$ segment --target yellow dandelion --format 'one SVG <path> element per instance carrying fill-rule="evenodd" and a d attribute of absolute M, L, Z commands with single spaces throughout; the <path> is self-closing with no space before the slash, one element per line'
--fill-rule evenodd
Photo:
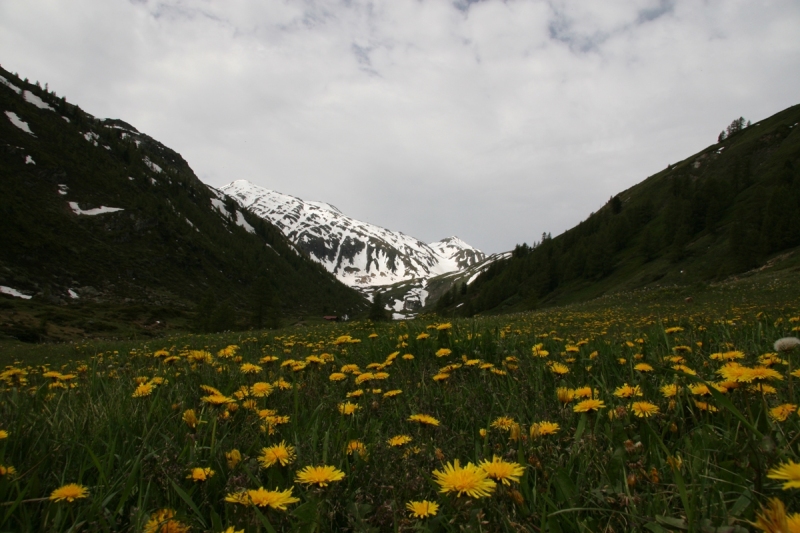
<path fill-rule="evenodd" d="M 227 464 L 229 469 L 234 469 L 238 465 L 242 458 L 241 453 L 238 449 L 234 449 L 229 452 L 225 453 Z"/>
<path fill-rule="evenodd" d="M 193 468 L 190 474 L 186 476 L 186 479 L 191 479 L 195 482 L 205 481 L 211 478 L 216 473 L 210 468 L 195 467 L 197 468 Z"/>
<path fill-rule="evenodd" d="M 631 386 L 624 382 L 623 386 L 616 388 L 612 395 L 622 398 L 630 398 L 636 396 L 642 396 L 643 394 L 639 385 Z"/>
<path fill-rule="evenodd" d="M 365 390 L 361 389 L 357 389 L 357 390 L 350 392 L 346 394 L 347 398 L 357 398 L 363 395 Z"/>
<path fill-rule="evenodd" d="M 512 417 L 502 416 L 495 419 L 490 425 L 490 427 L 503 430 L 505 431 L 509 431 L 515 423 L 515 421 Z"/>
<path fill-rule="evenodd" d="M 189 428 L 194 429 L 197 427 L 198 421 L 195 411 L 192 409 L 187 409 L 183 414 L 182 418 Z"/>
<path fill-rule="evenodd" d="M 346 476 L 343 472 L 332 466 L 307 466 L 297 473 L 296 480 L 297 482 L 308 485 L 316 485 L 320 487 L 326 486 L 332 482 L 339 481 Z"/>
<path fill-rule="evenodd" d="M 253 374 L 262 372 L 262 367 L 250 363 L 246 363 L 240 366 L 240 372 L 247 374 Z"/>
<path fill-rule="evenodd" d="M 542 436 L 551 435 L 556 433 L 561 429 L 558 423 L 543 421 L 544 422 L 535 423 L 531 425 L 530 430 L 530 434 L 531 438 L 536 438 Z"/>
<path fill-rule="evenodd" d="M 786 421 L 791 414 L 797 411 L 798 407 L 797 405 L 789 403 L 783 404 L 770 409 L 769 413 L 771 418 L 777 421 L 782 422 Z"/>
<path fill-rule="evenodd" d="M 589 412 L 598 410 L 606 407 L 603 401 L 596 399 L 588 399 L 580 402 L 574 406 L 573 411 L 577 413 Z"/>
<path fill-rule="evenodd" d="M 434 354 L 438 357 L 443 357 L 451 355 L 452 351 L 450 349 L 446 348 L 441 348 Z"/>
<path fill-rule="evenodd" d="M 386 398 L 390 398 L 398 396 L 398 395 L 402 394 L 403 391 L 399 389 L 394 389 L 396 390 L 390 390 L 382 395 Z"/>
<path fill-rule="evenodd" d="M 439 507 L 437 503 L 425 500 L 421 501 L 411 501 L 406 504 L 407 509 L 414 518 L 426 518 L 437 514 Z"/>
<path fill-rule="evenodd" d="M 339 403 L 338 408 L 339 412 L 344 415 L 350 415 L 354 414 L 359 407 L 357 404 L 353 404 L 349 402 L 342 402 L 344 403 Z"/>
<path fill-rule="evenodd" d="M 706 411 L 710 413 L 717 412 L 718 410 L 716 407 L 706 402 L 699 401 L 695 400 L 693 400 L 696 407 L 701 410 Z"/>
<path fill-rule="evenodd" d="M 666 384 L 660 388 L 662 395 L 666 398 L 671 398 L 676 396 L 680 389 L 680 387 L 676 384 Z"/>
<path fill-rule="evenodd" d="M 479 465 L 488 475 L 489 477 L 506 485 L 510 485 L 510 482 L 519 483 L 520 477 L 525 473 L 525 468 L 515 462 L 505 462 L 499 457 L 494 455 L 492 461 L 484 460 Z"/>
<path fill-rule="evenodd" d="M 82 499 L 88 497 L 89 493 L 87 488 L 78 484 L 72 483 L 70 484 L 64 485 L 54 490 L 50 495 L 48 500 L 57 502 L 66 500 L 66 501 L 71 503 L 78 499 Z"/>
<path fill-rule="evenodd" d="M 440 422 L 435 418 L 429 415 L 425 414 L 416 414 L 409 416 L 408 421 L 417 422 L 425 425 L 438 426 L 440 425 Z"/>
<path fill-rule="evenodd" d="M 359 385 L 365 382 L 375 379 L 375 375 L 373 373 L 369 372 L 365 372 L 357 376 L 357 377 L 354 384 Z"/>
<path fill-rule="evenodd" d="M 444 494 L 454 492 L 459 496 L 465 494 L 472 498 L 481 498 L 490 496 L 496 488 L 496 484 L 493 480 L 489 479 L 486 471 L 476 465 L 469 463 L 463 467 L 460 464 L 458 458 L 452 463 L 446 464 L 443 470 L 434 470 L 433 473 L 435 480 L 441 488 L 440 492 Z"/>
<path fill-rule="evenodd" d="M 789 459 L 788 463 L 782 464 L 770 470 L 769 471 L 767 477 L 771 479 L 781 480 L 785 481 L 782 487 L 785 490 L 792 488 L 800 488 L 800 463 L 796 463 Z"/>
<path fill-rule="evenodd" d="M 643 418 L 647 418 L 653 416 L 659 412 L 659 408 L 655 405 L 649 402 L 645 401 L 640 401 L 638 402 L 633 402 L 630 407 L 631 411 L 638 417 Z"/>
<path fill-rule="evenodd" d="M 329 380 L 332 381 L 340 381 L 346 379 L 346 374 L 345 374 L 341 372 L 335 372 L 329 375 Z"/>
<path fill-rule="evenodd" d="M 292 463 L 295 458 L 295 447 L 288 445 L 282 440 L 281 443 L 273 446 L 262 448 L 262 451 L 258 458 L 258 460 L 262 467 L 268 468 L 279 462 L 282 467 Z"/>
<path fill-rule="evenodd" d="M 292 488 L 282 491 L 277 490 L 272 491 L 266 490 L 262 487 L 254 490 L 248 490 L 247 495 L 251 504 L 260 507 L 269 507 L 281 511 L 286 511 L 287 505 L 301 501 L 297 498 L 292 496 Z"/>
<path fill-rule="evenodd" d="M 650 365 L 646 363 L 639 363 L 634 366 L 634 370 L 636 370 L 642 372 L 649 372 L 653 371 L 653 367 Z"/>
<path fill-rule="evenodd" d="M 553 362 L 550 366 L 550 370 L 554 373 L 558 375 L 564 375 L 570 373 L 569 367 L 561 363 Z"/>
<path fill-rule="evenodd" d="M 366 458 L 368 454 L 366 447 L 362 441 L 356 440 L 350 440 L 346 447 L 346 452 L 348 455 L 352 455 L 356 453 L 363 458 Z"/>
<path fill-rule="evenodd" d="M 570 403 L 574 399 L 575 395 L 575 391 L 566 387 L 558 387 L 556 390 L 558 400 L 564 404 Z"/>
<path fill-rule="evenodd" d="M 150 515 L 150 518 L 143 528 L 143 533 L 187 533 L 191 528 L 179 521 L 174 519 L 176 512 L 171 509 L 161 509 Z"/>
<path fill-rule="evenodd" d="M 387 444 L 392 447 L 399 447 L 404 445 L 412 441 L 411 437 L 407 435 L 397 435 L 387 440 Z"/>
<path fill-rule="evenodd" d="M 273 391 L 273 387 L 270 383 L 262 382 L 255 382 L 250 388 L 250 393 L 255 397 L 266 397 L 270 395 Z"/>
<path fill-rule="evenodd" d="M 153 393 L 154 385 L 150 383 L 140 383 L 136 388 L 132 395 L 133 398 L 146 397 Z"/>

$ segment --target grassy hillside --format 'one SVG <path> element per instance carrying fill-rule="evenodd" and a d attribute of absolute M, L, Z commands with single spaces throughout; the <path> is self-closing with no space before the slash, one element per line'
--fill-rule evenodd
<path fill-rule="evenodd" d="M 261 326 L 291 317 L 354 313 L 366 307 L 363 299 L 313 262 L 297 253 L 276 228 L 259 218 L 238 210 L 236 202 L 201 183 L 180 155 L 120 120 L 99 120 L 54 94 L 0 70 L 6 81 L 0 89 L 0 149 L 0 284 L 33 297 L 29 300 L 0 295 L 0 332 L 27 340 L 69 338 L 79 335 L 112 335 L 149 334 L 164 326 L 212 330 Z M 122 209 L 94 215 L 92 210 L 102 206 Z"/>
<path fill-rule="evenodd" d="M 648 286 L 701 285 L 765 266 L 773 268 L 797 268 L 797 258 L 793 251 L 800 243 L 800 127 L 800 106 L 795 106 L 734 133 L 722 141 L 666 169 L 612 198 L 604 207 L 573 228 L 554 238 L 547 235 L 533 245 L 518 245 L 509 259 L 496 262 L 469 286 L 466 294 L 453 290 L 439 307 L 441 312 L 469 315 L 479 312 L 504 312 L 583 300 L 611 292 Z"/>

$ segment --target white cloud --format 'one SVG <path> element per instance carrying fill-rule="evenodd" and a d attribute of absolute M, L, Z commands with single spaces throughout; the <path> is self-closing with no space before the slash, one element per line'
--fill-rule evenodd
<path fill-rule="evenodd" d="M 543 231 L 561 233 L 597 209 L 612 195 L 713 142 L 718 132 L 739 114 L 756 121 L 798 102 L 800 49 L 795 30 L 800 24 L 800 5 L 793 2 L 627 0 L 610 2 L 495 0 L 450 3 L 438 0 L 249 2 L 244 0 L 56 1 L 28 0 L 0 3 L 0 40 L 6 68 L 45 83 L 95 115 L 121 118 L 182 153 L 202 179 L 215 186 L 240 178 L 303 198 L 331 202 L 349 215 L 430 241 L 454 234 L 487 251 L 504 251 L 518 242 L 537 240 Z"/>

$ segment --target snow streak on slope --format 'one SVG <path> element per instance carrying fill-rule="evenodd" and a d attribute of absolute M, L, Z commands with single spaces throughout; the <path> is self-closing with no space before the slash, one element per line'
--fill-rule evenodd
<path fill-rule="evenodd" d="M 405 280 L 422 279 L 464 269 L 483 260 L 486 255 L 454 236 L 435 243 L 427 244 L 409 236 L 350 218 L 328 203 L 308 201 L 257 186 L 245 180 L 238 180 L 222 187 L 222 191 L 235 199 L 245 208 L 276 225 L 298 248 L 323 265 L 345 284 L 358 288 L 390 285 Z"/>

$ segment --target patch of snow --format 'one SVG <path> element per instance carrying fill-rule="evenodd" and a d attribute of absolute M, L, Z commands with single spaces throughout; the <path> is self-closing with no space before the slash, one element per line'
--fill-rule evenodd
<path fill-rule="evenodd" d="M 77 293 L 73 290 L 72 289 L 68 289 L 68 293 L 71 298 L 74 299 L 78 299 L 79 297 Z"/>
<path fill-rule="evenodd" d="M 25 89 L 23 96 L 26 101 L 27 102 L 41 109 L 45 109 L 55 111 L 55 109 L 45 102 L 39 97 L 33 93 Z"/>
<path fill-rule="evenodd" d="M 470 285 L 479 275 L 483 273 L 483 271 L 479 271 L 472 275 L 467 281 L 467 285 Z"/>
<path fill-rule="evenodd" d="M 86 132 L 83 136 L 87 141 L 91 143 L 95 146 L 99 146 L 98 145 L 97 139 L 99 139 L 99 135 L 93 132 Z"/>
<path fill-rule="evenodd" d="M 405 302 L 401 299 L 395 301 L 393 307 L 392 307 L 394 311 L 402 311 L 404 307 Z"/>
<path fill-rule="evenodd" d="M 154 163 L 146 156 L 145 157 L 143 161 L 148 168 L 157 173 L 161 173 L 162 172 L 162 168 L 158 165 Z"/>
<path fill-rule="evenodd" d="M 403 314 L 397 313 L 393 313 L 392 315 L 392 319 L 395 320 L 401 320 L 406 319 L 406 316 Z"/>
<path fill-rule="evenodd" d="M 194 228 L 195 227 L 194 225 L 189 219 L 185 217 L 185 221 L 192 227 Z"/>
<path fill-rule="evenodd" d="M 78 215 L 87 215 L 92 216 L 124 210 L 123 208 L 120 208 L 101 206 L 98 208 L 94 208 L 86 210 L 81 210 L 77 202 L 69 202 L 69 204 L 74 213 Z"/>
<path fill-rule="evenodd" d="M 153 185 L 157 185 L 158 183 L 156 179 L 152 178 L 150 178 L 151 184 Z"/>
<path fill-rule="evenodd" d="M 32 296 L 24 294 L 10 287 L 4 286 L 0 286 L 0 293 L 19 298 L 26 299 L 31 299 Z"/>
<path fill-rule="evenodd" d="M 28 164 L 34 164 L 35 166 L 35 162 L 33 159 L 29 154 L 26 158 L 25 163 Z"/>
<path fill-rule="evenodd" d="M 68 191 L 68 186 L 65 184 L 59 184 L 58 187 L 58 193 L 63 196 L 63 195 L 67 195 Z"/>
<path fill-rule="evenodd" d="M 104 148 L 110 151 L 111 149 L 111 147 L 107 145 L 103 145 Z"/>
<path fill-rule="evenodd" d="M 134 181 L 134 178 L 133 177 L 129 177 L 127 178 L 131 181 Z"/>
<path fill-rule="evenodd" d="M 22 90 L 18 87 L 12 84 L 5 78 L 1 76 L 0 77 L 0 83 L 7 86 L 18 94 L 22 94 Z"/>
<path fill-rule="evenodd" d="M 34 136 L 35 136 L 26 122 L 21 120 L 15 113 L 10 111 L 6 111 L 5 113 L 13 125 L 14 125 L 23 131 Z"/>
<path fill-rule="evenodd" d="M 211 199 L 212 206 L 220 212 L 220 214 L 228 218 L 232 217 L 227 210 L 224 202 L 216 198 Z"/>
<path fill-rule="evenodd" d="M 64 116 L 60 117 L 63 119 L 68 123 L 70 123 L 71 122 L 69 118 Z"/>
<path fill-rule="evenodd" d="M 134 142 L 137 148 L 138 148 L 141 142 L 140 140 L 134 140 Z"/>
<path fill-rule="evenodd" d="M 246 231 L 250 233 L 255 234 L 255 228 L 248 223 L 241 212 L 237 210 L 236 212 L 237 216 L 236 225 L 243 227 Z"/>

